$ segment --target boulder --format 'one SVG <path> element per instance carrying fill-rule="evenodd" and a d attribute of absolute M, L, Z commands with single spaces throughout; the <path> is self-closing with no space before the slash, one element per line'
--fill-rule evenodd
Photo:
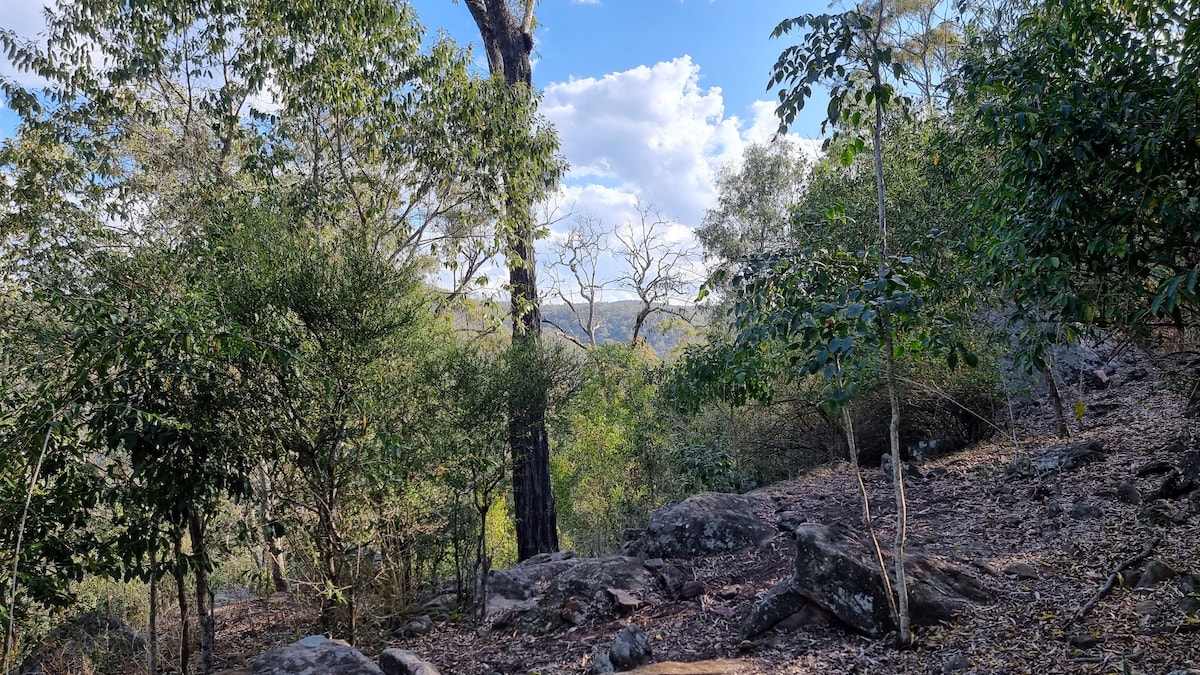
<path fill-rule="evenodd" d="M 509 611 L 494 624 L 498 627 L 513 627 L 536 634 L 544 634 L 567 625 L 578 625 L 592 618 L 609 618 L 628 613 L 646 603 L 660 601 L 662 592 L 658 578 L 640 559 L 623 556 L 611 556 L 597 559 L 578 559 L 550 582 L 544 593 Z"/>
<path fill-rule="evenodd" d="M 431 664 L 421 659 L 413 652 L 406 650 L 393 648 L 385 650 L 380 654 L 379 665 L 384 675 L 440 675 L 439 671 Z"/>
<path fill-rule="evenodd" d="M 643 630 L 638 625 L 630 625 L 620 631 L 613 641 L 609 651 L 609 658 L 613 666 L 618 672 L 631 670 L 647 662 L 652 655 L 649 639 Z"/>
<path fill-rule="evenodd" d="M 1069 471 L 1085 464 L 1102 458 L 1104 453 L 1103 444 L 1097 440 L 1092 440 L 1078 443 L 1058 446 L 1050 448 L 1042 452 L 1034 461 L 1034 467 L 1039 473 Z"/>
<path fill-rule="evenodd" d="M 753 546 L 760 546 L 772 540 L 776 534 L 774 528 L 754 512 L 763 505 L 760 498 L 743 495 L 710 492 L 697 494 L 679 503 L 658 509 L 651 516 L 648 528 L 638 537 L 626 544 L 626 553 L 642 557 L 687 558 L 730 552 Z"/>
<path fill-rule="evenodd" d="M 266 652 L 255 660 L 252 667 L 252 675 L 307 675 L 318 673 L 329 675 L 385 675 L 372 660 L 342 640 L 331 640 L 322 636 L 309 636 L 289 645 Z"/>
<path fill-rule="evenodd" d="M 487 612 L 489 616 L 516 608 L 527 608 L 533 605 L 530 600 L 543 594 L 550 583 L 560 574 L 581 560 L 573 553 L 540 554 L 532 557 L 511 568 L 491 570 L 488 575 L 488 597 Z"/>
<path fill-rule="evenodd" d="M 897 629 L 874 554 L 853 531 L 844 526 L 813 525 L 800 526 L 796 533 L 795 593 L 822 607 L 855 630 L 877 639 Z M 987 600 L 991 594 L 962 570 L 948 563 L 914 553 L 906 556 L 905 563 L 908 580 L 910 614 L 913 625 L 927 625 L 952 619 L 954 615 L 971 607 L 973 602 Z"/>
<path fill-rule="evenodd" d="M 744 640 L 751 639 L 767 631 L 808 605 L 807 597 L 800 591 L 794 579 L 789 578 L 775 585 L 755 603 L 747 617 L 743 620 L 740 631 L 740 638 Z"/>
<path fill-rule="evenodd" d="M 49 632 L 43 642 L 37 646 L 16 671 L 23 675 L 32 675 L 46 672 L 42 664 L 55 663 L 73 672 L 90 672 L 94 667 L 91 662 L 91 655 L 97 651 L 128 657 L 143 651 L 146 647 L 143 638 L 122 620 L 97 610 L 82 614 Z"/>

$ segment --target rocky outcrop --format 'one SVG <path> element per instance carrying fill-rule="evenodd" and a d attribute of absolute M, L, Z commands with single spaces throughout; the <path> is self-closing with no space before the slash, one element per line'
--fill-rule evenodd
<path fill-rule="evenodd" d="M 571 552 L 565 553 L 541 554 L 532 557 L 511 568 L 491 570 L 488 576 L 488 601 L 487 612 L 490 617 L 512 609 L 527 609 L 533 606 L 532 599 L 543 594 L 550 583 L 562 572 L 578 563 L 581 559 Z"/>
<path fill-rule="evenodd" d="M 853 629 L 872 637 L 881 637 L 897 629 L 875 556 L 854 532 L 845 527 L 805 524 L 796 529 L 796 553 L 794 577 L 773 588 L 753 609 L 743 625 L 743 636 L 748 637 L 766 630 L 812 603 L 825 610 Z M 962 570 L 948 563 L 918 554 L 908 554 L 906 560 L 911 619 L 914 625 L 925 625 L 949 620 L 975 602 L 987 600 L 991 594 Z"/>
<path fill-rule="evenodd" d="M 710 492 L 694 495 L 679 503 L 658 509 L 652 514 L 647 529 L 635 539 L 626 544 L 625 553 L 646 558 L 689 558 L 731 552 L 751 546 L 760 546 L 772 540 L 775 534 L 774 528 L 754 512 L 763 505 L 760 499 L 752 496 Z"/>
<path fill-rule="evenodd" d="M 309 636 L 289 645 L 266 652 L 255 660 L 252 669 L 252 675 L 308 675 L 318 673 L 329 675 L 385 675 L 383 671 L 369 658 L 342 640 L 331 640 L 322 636 Z"/>
<path fill-rule="evenodd" d="M 646 604 L 660 602 L 663 591 L 659 578 L 641 559 L 623 556 L 613 556 L 599 559 L 575 559 L 546 585 L 542 593 L 510 608 L 498 618 L 494 625 L 498 627 L 511 627 L 535 634 L 544 634 L 560 628 L 577 625 L 594 618 L 611 618 L 628 614 Z"/>

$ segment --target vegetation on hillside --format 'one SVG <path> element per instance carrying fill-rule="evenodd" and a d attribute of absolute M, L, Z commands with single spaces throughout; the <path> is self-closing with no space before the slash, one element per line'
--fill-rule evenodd
<path fill-rule="evenodd" d="M 834 460 L 900 456 L 923 441 L 962 447 L 988 435 L 1005 396 L 1004 364 L 1041 373 L 1059 398 L 1052 348 L 1098 330 L 1151 344 L 1169 334 L 1190 349 L 1200 301 L 1200 3 L 1159 0 L 946 2 L 888 0 L 785 20 L 777 32 L 788 41 L 771 78 L 785 129 L 818 86 L 832 91 L 825 152 L 808 160 L 782 138 L 750 149 L 718 177 L 718 200 L 695 231 L 712 274 L 698 290 L 691 253 L 661 236 L 667 219 L 639 203 L 640 221 L 609 231 L 583 218 L 559 247 L 550 271 L 561 306 L 540 305 L 532 261 L 534 204 L 554 191 L 565 166 L 528 86 L 528 64 L 532 1 L 518 25 L 505 2 L 466 2 L 482 31 L 502 12 L 511 34 L 486 41 L 494 78 L 472 71 L 467 53 L 445 37 L 426 43 L 410 7 L 387 0 L 349 0 L 285 7 L 271 3 L 77 1 L 51 10 L 44 44 L 0 30 L 8 61 L 46 82 L 38 90 L 0 79 L 20 128 L 0 146 L 0 562 L 1 673 L 20 663 L 54 624 L 125 588 L 128 618 L 147 625 L 153 673 L 164 610 L 181 626 L 176 668 L 210 673 L 215 640 L 213 593 L 234 584 L 293 592 L 317 602 L 325 631 L 351 640 L 387 628 L 433 591 L 452 591 L 465 620 L 486 596 L 487 570 L 562 545 L 594 556 L 614 552 L 655 507 L 699 490 L 745 491 Z M 473 293 L 479 268 L 505 250 L 512 279 L 508 326 Z M 594 265 L 598 245 L 619 253 L 619 285 L 638 300 L 600 304 Z M 446 272 L 456 287 L 437 291 L 426 281 Z M 539 338 L 543 319 L 567 339 Z"/>

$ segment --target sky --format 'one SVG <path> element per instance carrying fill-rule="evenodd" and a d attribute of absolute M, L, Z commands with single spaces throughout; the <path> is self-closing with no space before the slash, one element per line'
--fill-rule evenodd
<path fill-rule="evenodd" d="M 808 12 L 829 12 L 825 0 L 540 0 L 536 10 L 534 84 L 543 94 L 541 111 L 558 131 L 562 152 L 571 167 L 555 203 L 560 220 L 552 225 L 552 237 L 538 246 L 543 263 L 552 259 L 551 245 L 572 225 L 574 215 L 588 215 L 609 228 L 619 228 L 636 217 L 635 204 L 652 207 L 673 224 L 663 230 L 680 247 L 694 244 L 691 234 L 716 199 L 715 178 L 720 168 L 738 160 L 747 143 L 768 140 L 778 125 L 773 115 L 775 95 L 765 87 L 776 59 L 789 42 L 769 35 L 779 21 Z M 412 5 L 432 37 L 442 32 L 461 44 L 472 43 L 479 72 L 487 71 L 475 26 L 465 5 L 451 0 L 412 0 Z M 0 27 L 35 36 L 41 28 L 41 0 L 9 0 L 0 3 Z M 826 101 L 814 100 L 794 124 L 791 137 L 816 139 Z M 15 119 L 11 111 L 0 107 L 0 137 L 11 133 Z M 614 261 L 607 260 L 601 276 L 617 276 Z M 0 74 L 13 75 L 12 67 L 0 59 Z M 628 295 L 614 290 L 604 299 L 620 299 Z M 492 278 L 504 276 L 493 269 Z"/>

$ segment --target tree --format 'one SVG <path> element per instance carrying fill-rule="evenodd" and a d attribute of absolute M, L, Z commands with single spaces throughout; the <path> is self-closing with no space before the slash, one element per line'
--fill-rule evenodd
<path fill-rule="evenodd" d="M 515 104 L 525 103 L 530 116 L 523 127 L 530 133 L 528 147 L 514 147 L 510 164 L 503 177 L 503 205 L 500 219 L 506 237 L 514 348 L 527 356 L 540 346 L 541 322 L 537 287 L 532 206 L 557 179 L 562 167 L 549 156 L 556 144 L 551 133 L 535 127 L 530 55 L 533 47 L 534 8 L 537 0 L 525 0 L 519 20 L 511 11 L 508 0 L 464 0 L 481 35 L 492 76 L 504 82 Z M 536 407 L 541 397 L 533 396 L 513 401 L 510 423 L 513 458 L 513 492 L 519 559 L 523 560 L 539 553 L 558 550 L 556 514 L 550 478 L 549 447 L 545 409 Z"/>
<path fill-rule="evenodd" d="M 1200 253 L 1194 237 L 1200 218 L 1200 150 L 1194 139 L 1200 119 L 1200 4 L 1193 2 L 1066 3 L 1014 3 L 1015 24 L 978 37 L 962 70 L 966 83 L 964 102 L 979 111 L 980 139 L 997 147 L 1000 180 L 981 205 L 994 216 L 994 235 L 987 250 L 987 264 L 1009 300 L 1033 328 L 1047 321 L 1081 325 L 1121 326 L 1144 331 L 1160 323 L 1195 324 Z"/>
<path fill-rule="evenodd" d="M 668 230 L 672 223 L 653 207 L 639 202 L 635 206 L 638 220 L 628 222 L 613 234 L 618 243 L 615 255 L 624 261 L 624 271 L 615 282 L 635 294 L 640 304 L 630 337 L 630 347 L 638 345 L 644 324 L 651 315 L 658 313 L 681 315 L 681 310 L 675 308 L 693 296 L 694 283 L 690 268 L 693 258 L 691 250 L 680 248 L 668 240 Z"/>
<path fill-rule="evenodd" d="M 863 117 L 862 105 L 868 108 L 876 184 L 878 237 L 877 242 L 877 281 L 872 288 L 877 292 L 878 318 L 890 409 L 889 442 L 892 457 L 894 492 L 898 515 L 893 550 L 897 600 L 898 640 L 902 646 L 911 642 L 904 552 L 907 518 L 899 441 L 900 409 L 896 383 L 894 339 L 897 327 L 895 311 L 901 307 L 916 308 L 907 297 L 906 285 L 889 265 L 895 262 L 889 256 L 885 179 L 882 142 L 885 107 L 896 103 L 903 112 L 909 103 L 887 80 L 883 69 L 890 66 L 896 79 L 904 72 L 903 64 L 893 59 L 893 49 L 884 42 L 886 10 L 882 1 L 869 8 L 870 14 L 853 11 L 838 15 L 806 15 L 782 22 L 773 33 L 776 38 L 794 29 L 808 29 L 800 44 L 786 48 L 777 61 L 769 87 L 785 82 L 776 113 L 781 121 L 779 132 L 784 133 L 811 94 L 813 85 L 831 83 L 830 100 L 825 123 L 834 125 L 838 133 L 852 137 L 847 148 L 852 154 L 863 149 L 863 140 L 855 132 Z"/>
<path fill-rule="evenodd" d="M 744 256 L 790 245 L 795 239 L 793 210 L 804 194 L 810 170 L 808 162 L 797 145 L 783 138 L 766 143 L 755 143 L 746 147 L 739 162 L 722 168 L 717 178 L 717 204 L 706 211 L 701 226 L 695 231 L 706 258 L 722 262 L 732 262 Z"/>
<path fill-rule="evenodd" d="M 607 233 L 603 232 L 603 223 L 591 214 L 576 216 L 574 225 L 569 229 L 564 239 L 555 242 L 551 248 L 557 260 L 552 261 L 548 268 L 552 281 L 550 293 L 560 299 L 569 309 L 574 321 L 583 334 L 589 346 L 597 346 L 596 333 L 601 326 L 597 312 L 597 303 L 602 300 L 601 295 L 610 282 L 600 277 L 601 256 L 606 252 Z M 568 332 L 547 319 L 543 319 L 571 340 Z M 565 282 L 559 275 L 562 268 L 570 272 L 570 280 Z"/>

